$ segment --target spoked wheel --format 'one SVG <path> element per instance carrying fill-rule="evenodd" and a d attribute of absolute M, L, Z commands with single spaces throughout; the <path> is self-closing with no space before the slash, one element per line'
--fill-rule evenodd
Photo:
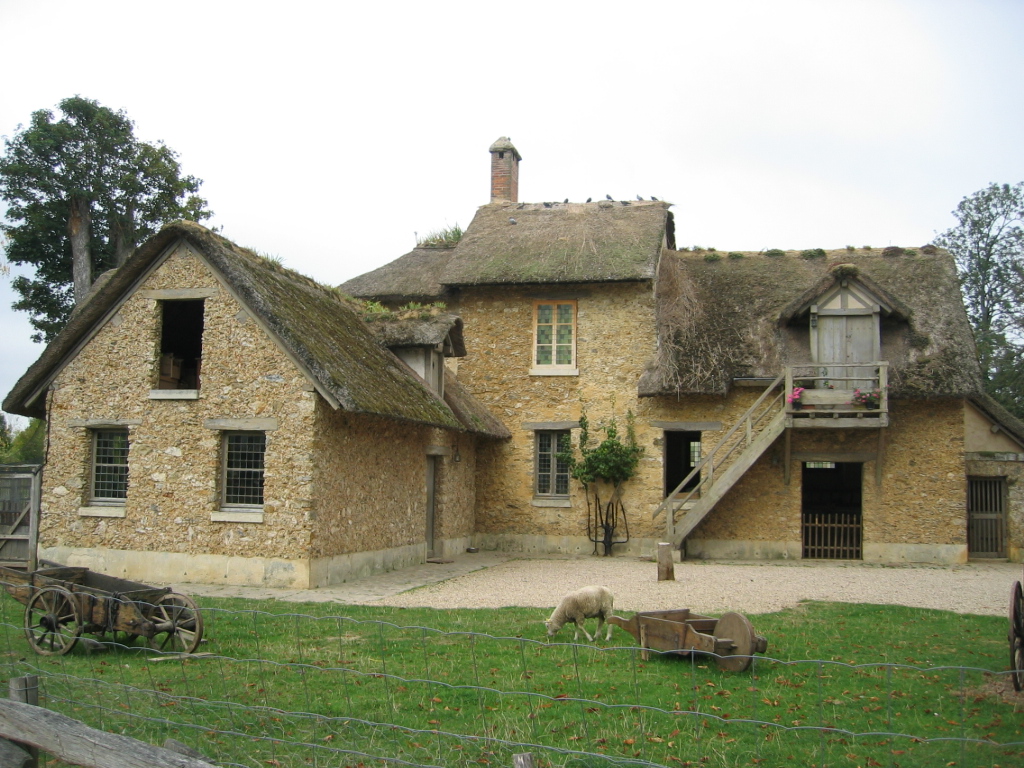
<path fill-rule="evenodd" d="M 46 587 L 37 591 L 27 603 L 25 615 L 25 630 L 28 641 L 36 652 L 43 655 L 62 655 L 68 653 L 74 646 L 83 630 L 81 611 L 78 602 L 72 593 L 60 587 Z"/>
<path fill-rule="evenodd" d="M 1016 637 L 1011 640 L 1010 647 L 1011 678 L 1015 692 L 1024 690 L 1024 638 Z"/>
<path fill-rule="evenodd" d="M 201 643 L 203 632 L 203 623 L 198 607 L 192 599 L 182 594 L 171 592 L 161 597 L 155 604 L 150 619 L 156 626 L 156 632 L 149 642 L 151 648 L 162 651 L 178 653 L 192 653 Z"/>
<path fill-rule="evenodd" d="M 1020 581 L 1015 581 L 1011 589 L 1009 616 L 1010 626 L 1009 631 L 1011 637 L 1015 636 L 1024 638 L 1024 590 Z"/>
<path fill-rule="evenodd" d="M 1024 591 L 1020 581 L 1015 581 L 1011 589 L 1009 612 L 1009 627 L 1008 636 L 1010 651 L 1011 677 L 1014 689 L 1018 691 L 1024 690 Z"/>

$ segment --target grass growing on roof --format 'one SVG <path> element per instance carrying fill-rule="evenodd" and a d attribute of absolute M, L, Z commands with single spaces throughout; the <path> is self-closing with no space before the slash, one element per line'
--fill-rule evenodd
<path fill-rule="evenodd" d="M 781 765 L 1011 765 L 1024 757 L 1023 700 L 1007 698 L 1006 658 L 1005 619 L 890 606 L 811 603 L 777 613 L 750 617 L 756 631 L 769 639 L 769 652 L 746 673 L 722 673 L 708 657 L 639 656 L 632 637 L 616 627 L 610 643 L 574 645 L 566 628 L 552 644 L 543 642 L 546 608 L 433 610 L 215 599 L 199 599 L 206 623 L 205 656 L 157 661 L 152 651 L 122 647 L 91 655 L 77 649 L 66 657 L 40 657 L 29 651 L 21 630 L 22 606 L 5 595 L 1 606 L 9 676 L 39 671 L 47 706 L 93 725 L 157 743 L 173 736 L 218 760 L 245 765 L 357 764 L 330 751 L 340 749 L 431 765 L 512 765 L 512 754 L 532 750 L 542 766 L 611 765 L 638 759 L 657 765 L 730 766 Z"/>

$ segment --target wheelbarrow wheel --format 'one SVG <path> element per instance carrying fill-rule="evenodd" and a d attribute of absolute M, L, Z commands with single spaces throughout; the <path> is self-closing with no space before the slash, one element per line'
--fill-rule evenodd
<path fill-rule="evenodd" d="M 25 632 L 29 643 L 39 655 L 63 655 L 72 650 L 83 630 L 81 611 L 77 600 L 72 593 L 60 587 L 51 586 L 40 589 L 31 597 L 26 605 L 25 620 Z"/>
<path fill-rule="evenodd" d="M 179 593 L 171 592 L 161 597 L 155 604 L 150 619 L 156 626 L 156 632 L 149 642 L 151 649 L 174 653 L 193 653 L 201 642 L 203 633 L 203 624 L 199 608 L 191 598 Z"/>
<path fill-rule="evenodd" d="M 723 671 L 742 672 L 751 666 L 753 654 L 757 652 L 764 652 L 767 647 L 767 640 L 760 635 L 756 635 L 750 622 L 744 615 L 734 612 L 728 612 L 719 619 L 713 631 L 715 639 L 729 638 L 732 642 L 732 649 L 724 652 L 716 659 L 717 666 Z"/>

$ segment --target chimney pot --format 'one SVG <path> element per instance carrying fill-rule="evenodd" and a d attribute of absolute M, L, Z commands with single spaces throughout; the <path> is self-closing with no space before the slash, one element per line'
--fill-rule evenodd
<path fill-rule="evenodd" d="M 491 145 L 489 150 L 492 156 L 491 165 L 491 203 L 506 202 L 514 203 L 518 201 L 518 177 L 519 163 L 522 158 L 508 137 L 501 137 Z"/>

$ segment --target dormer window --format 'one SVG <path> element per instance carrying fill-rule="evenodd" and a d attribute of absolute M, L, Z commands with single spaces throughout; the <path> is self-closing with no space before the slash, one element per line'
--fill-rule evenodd
<path fill-rule="evenodd" d="M 402 347 L 393 349 L 396 355 L 424 380 L 430 389 L 440 397 L 444 396 L 444 364 L 443 345 L 440 344 L 432 347 Z"/>

